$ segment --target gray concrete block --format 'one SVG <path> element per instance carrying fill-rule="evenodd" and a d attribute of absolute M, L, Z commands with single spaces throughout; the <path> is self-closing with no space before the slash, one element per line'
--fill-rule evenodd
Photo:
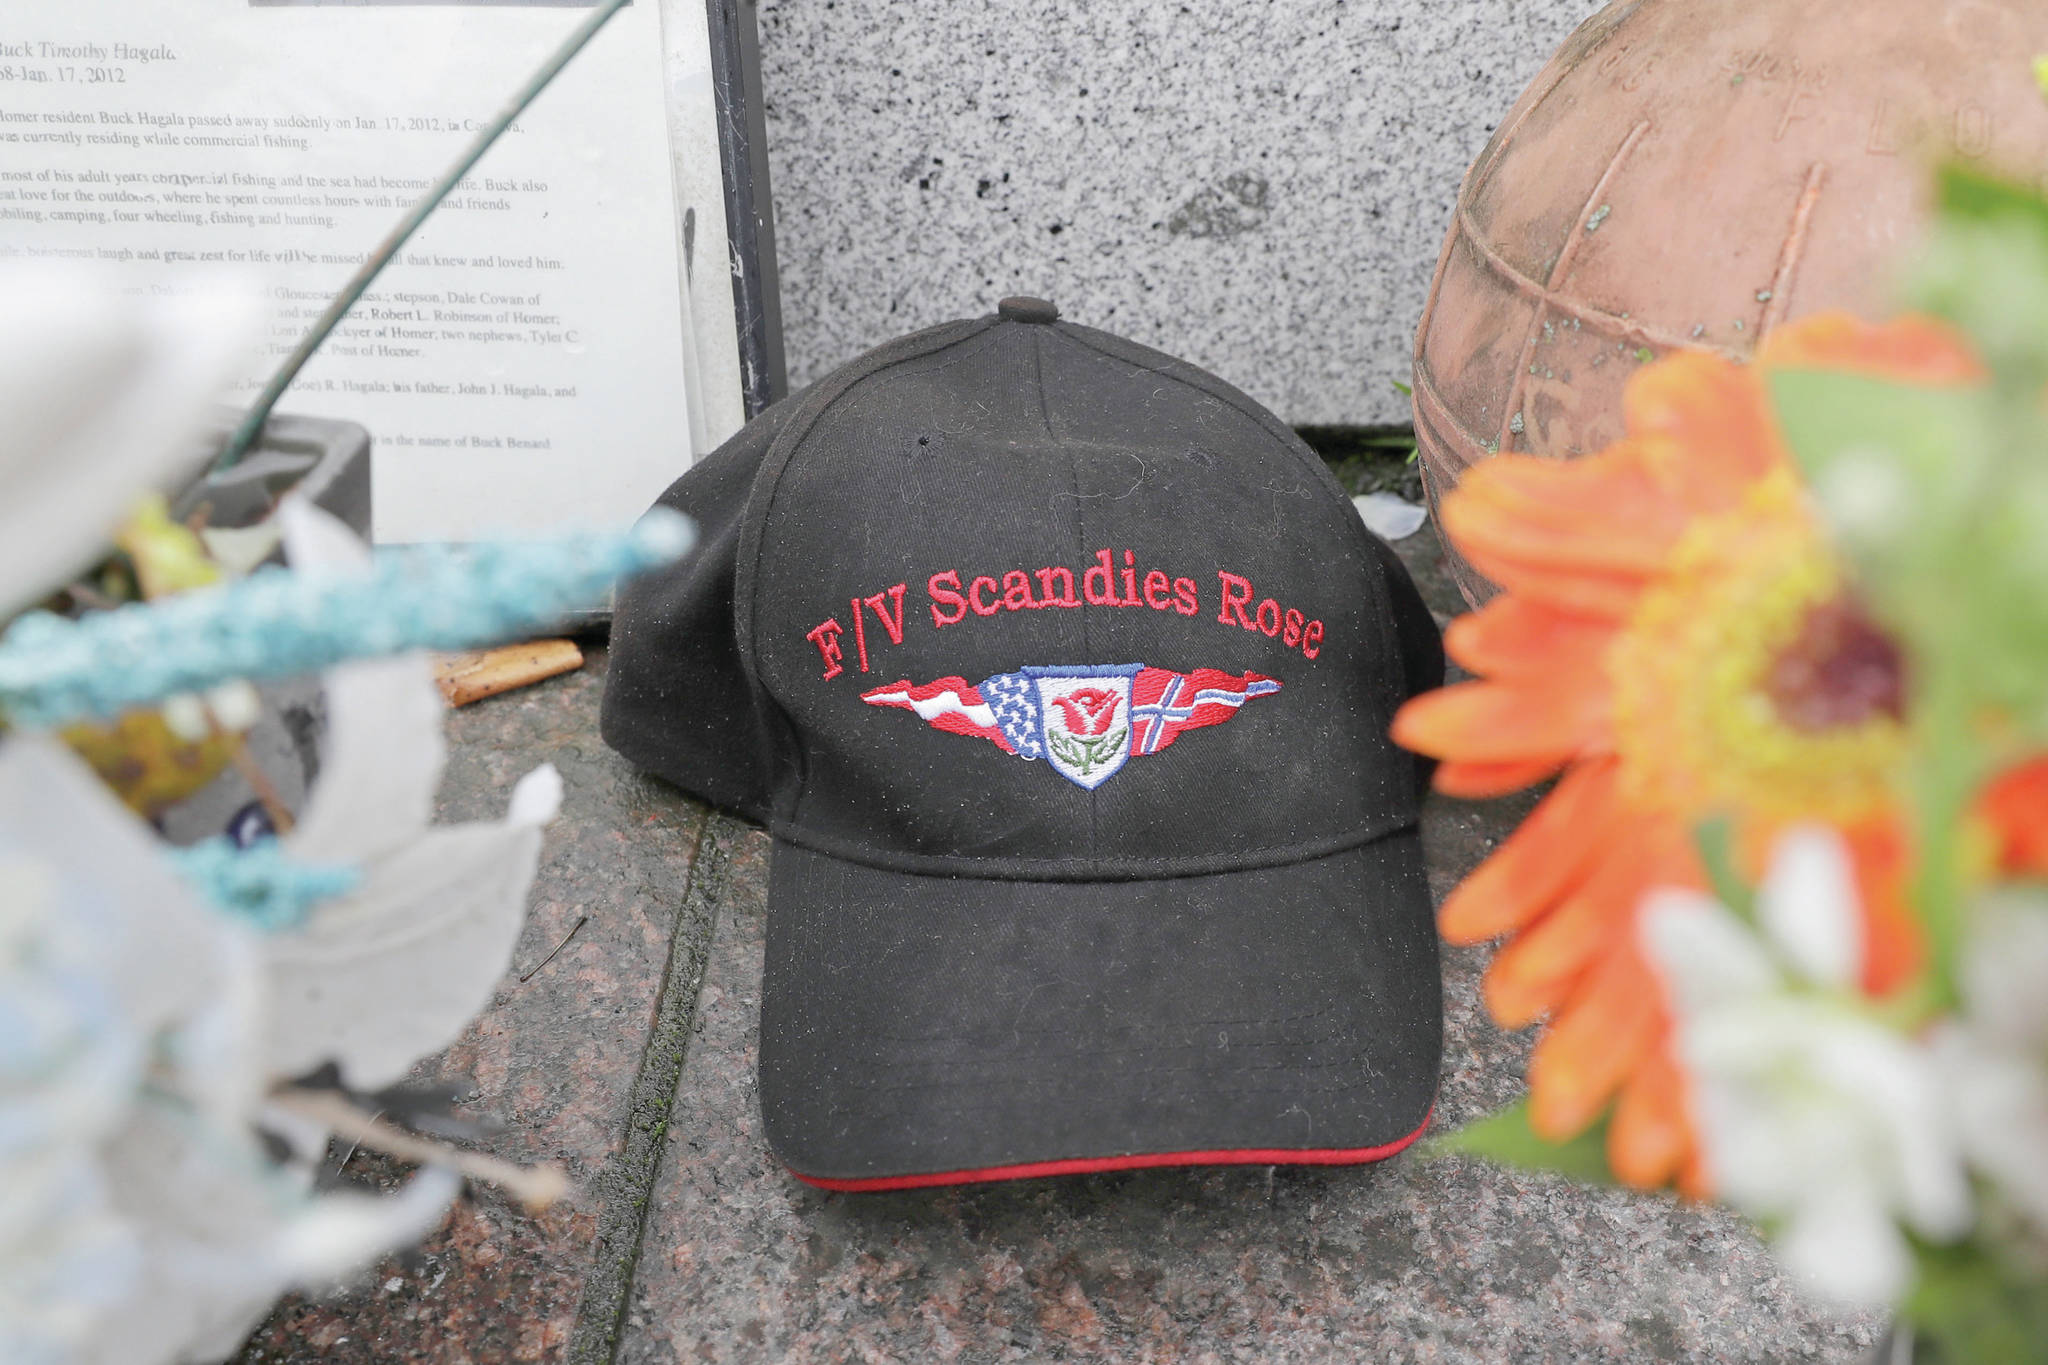
<path fill-rule="evenodd" d="M 985 311 L 1013 292 L 1055 298 L 1066 317 L 1157 346 L 1215 371 L 1295 424 L 1405 422 L 1409 409 L 1390 381 L 1408 378 L 1412 337 L 1462 172 L 1516 96 L 1598 0 L 1441 0 L 1437 3 L 1323 0 L 760 0 L 758 10 L 787 357 L 793 386 L 811 381 L 866 347 L 915 328 Z"/>

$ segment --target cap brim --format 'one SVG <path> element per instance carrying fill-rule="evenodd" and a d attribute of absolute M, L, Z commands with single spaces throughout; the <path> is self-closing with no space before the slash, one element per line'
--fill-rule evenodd
<path fill-rule="evenodd" d="M 886 1189 L 1152 1166 L 1248 1162 L 1337 1164 L 1379 1160 L 1419 1137 L 1435 1095 L 1441 1047 L 1441 990 L 1436 940 L 1418 838 L 1411 831 L 1308 862 L 1215 875 L 1142 881 L 1045 882 L 923 876 L 876 869 L 778 841 L 771 864 L 759 1084 L 767 1135 L 778 1157 L 800 1178 L 831 1189 Z"/>

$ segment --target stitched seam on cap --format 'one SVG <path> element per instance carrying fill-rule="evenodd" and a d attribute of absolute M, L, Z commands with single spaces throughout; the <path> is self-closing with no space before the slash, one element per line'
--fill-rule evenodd
<path fill-rule="evenodd" d="M 1178 1021 L 1176 1026 L 1183 1029 L 1256 1028 L 1300 1024 L 1326 1017 L 1330 1012 L 1328 1006 L 1272 1016 L 1244 1014 Z M 1026 1041 L 1098 1036 L 1103 1030 L 1084 1025 L 1025 1027 L 1021 1023 L 1003 1025 L 1000 1030 L 1003 1036 L 1021 1043 Z M 956 1047 L 964 1034 L 960 1031 L 914 1034 L 893 1033 L 885 1029 L 871 1028 L 862 1032 L 865 1039 L 911 1046 L 926 1045 L 947 1050 Z M 1233 1041 L 1232 1047 L 1266 1047 L 1284 1044 L 1288 1040 Z M 1146 1045 L 1183 1049 L 1208 1043 L 1159 1043 Z M 937 1063 L 899 1061 L 899 1065 L 933 1065 Z M 1086 1055 L 1098 1054 L 1108 1049 L 1087 1049 Z M 1126 1033 L 1141 1032 L 1140 1026 L 1125 1029 Z"/>
<path fill-rule="evenodd" d="M 1194 1075 L 1213 1082 L 1236 1081 L 1240 1084 L 1216 1086 L 1235 1094 L 1262 1093 L 1275 1088 L 1297 1093 L 1332 1095 L 1385 1090 L 1388 1081 L 1370 1070 L 1372 1062 L 1384 1058 L 1385 1050 L 1365 1044 L 1323 1061 L 1296 1057 L 1219 1069 L 1209 1060 L 1172 1065 L 1147 1060 L 1167 1052 L 1206 1051 L 1203 1043 L 1164 1047 L 1105 1048 L 1061 1053 L 1051 1061 L 1067 1064 L 1094 1058 L 1126 1057 L 1146 1062 L 1133 1094 L 1180 1093 L 1163 1083 Z M 989 1087 L 984 1081 L 998 1081 L 1004 1089 L 1070 1091 L 1090 1083 L 1053 1071 L 1032 1075 L 998 1061 L 953 1062 L 931 1078 L 905 1080 L 895 1067 L 889 1076 L 866 1079 L 843 1075 L 838 1082 L 850 1094 L 882 1098 L 893 1094 L 977 1091 L 988 1096 L 978 1104 L 964 1093 L 949 1107 L 961 1112 L 1009 1108 L 1007 1097 L 987 1094 Z M 1311 1073 L 1327 1073 L 1335 1079 L 1311 1085 L 1300 1078 Z M 1248 1084 L 1277 1075 L 1284 1080 L 1279 1087 Z M 1291 1040 L 1271 1044 L 1275 1047 L 1299 1047 Z"/>
<path fill-rule="evenodd" d="M 1329 857 L 1419 830 L 1419 820 L 1410 819 L 1369 826 L 1323 840 L 1198 857 L 1183 855 L 1126 856 L 1114 859 L 978 858 L 954 854 L 880 854 L 862 844 L 809 834 L 776 820 L 769 829 L 775 840 L 871 870 L 918 876 L 1000 881 L 1064 882 L 1105 882 L 1159 880 L 1269 870 Z"/>
<path fill-rule="evenodd" d="M 1046 329 L 1041 327 L 1033 335 L 1034 377 L 1038 392 L 1041 421 L 1048 440 L 1067 455 L 1074 527 L 1077 534 L 1074 558 L 1077 563 L 1083 560 L 1085 552 L 1083 548 L 1090 540 L 1086 526 L 1087 500 L 1081 494 L 1077 459 L 1074 451 L 1059 439 L 1053 428 L 1043 366 Z M 1102 844 L 1099 788 L 1086 793 L 1090 817 L 1088 846 L 1091 858 L 1100 858 Z M 1090 612 L 1081 612 L 1079 620 L 1082 636 L 1082 658 L 1094 662 L 1098 657 L 1093 643 Z"/>
<path fill-rule="evenodd" d="M 893 367 L 936 354 L 994 330 L 994 319 L 955 322 L 882 345 L 829 376 L 771 444 L 750 492 L 739 545 L 735 552 L 735 609 L 747 612 L 746 631 L 737 633 L 743 676 L 763 714 L 775 718 L 799 767 L 788 798 L 789 818 L 794 819 L 808 784 L 808 757 L 797 725 L 760 678 L 757 613 L 754 598 L 765 531 L 782 478 L 819 421 L 864 382 Z M 768 803 L 772 821 L 783 794 L 771 790 Z M 920 335 L 927 340 L 923 347 L 909 345 Z"/>

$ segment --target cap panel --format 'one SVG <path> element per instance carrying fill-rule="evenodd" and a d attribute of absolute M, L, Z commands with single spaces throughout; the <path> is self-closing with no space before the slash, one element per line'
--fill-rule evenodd
<path fill-rule="evenodd" d="M 1329 497 L 1348 506 L 1350 499 L 1320 456 L 1278 418 L 1228 382 L 1176 358 L 1099 330 L 1065 323 L 1053 330 L 1108 357 L 1118 358 L 1175 379 L 1223 401 L 1260 425 L 1293 455 L 1311 483 L 1319 485 Z M 1440 686 L 1445 672 L 1441 633 L 1406 568 L 1390 545 L 1364 525 L 1362 518 L 1347 518 L 1348 538 L 1363 545 L 1379 566 L 1381 580 L 1387 590 L 1387 621 L 1393 630 L 1388 641 L 1401 657 L 1408 697 Z"/>
<path fill-rule="evenodd" d="M 1055 883 L 900 876 L 779 843 L 772 861 L 760 1056 L 761 1097 L 768 1138 L 781 1159 L 804 1176 L 863 1179 L 1147 1153 L 1367 1149 L 1394 1144 L 1420 1127 L 1434 1097 L 1441 1047 L 1439 970 L 1418 839 L 1411 832 L 1293 867 L 1151 882 Z"/>
<path fill-rule="evenodd" d="M 687 514 L 698 526 L 694 552 L 666 570 L 637 577 L 619 592 L 611 627 L 609 665 L 601 710 L 601 737 L 630 761 L 711 802 L 765 820 L 772 796 L 771 751 L 753 689 L 740 668 L 733 616 L 735 564 L 742 523 L 756 476 L 774 439 L 804 400 L 800 393 L 770 407 L 670 486 L 655 504 Z"/>
<path fill-rule="evenodd" d="M 1393 628 L 1403 666 L 1404 700 L 1442 686 L 1447 672 L 1441 630 L 1408 571 L 1390 544 L 1368 529 L 1368 542 L 1381 567 L 1392 610 Z M 1410 755 L 1417 795 L 1428 790 L 1437 760 L 1416 752 Z"/>
<path fill-rule="evenodd" d="M 1263 429 L 1295 458 L 1302 468 L 1332 496 L 1343 497 L 1342 488 L 1314 451 L 1289 427 L 1265 407 L 1220 377 L 1161 351 L 1091 327 L 1064 322 L 1049 330 L 1067 341 L 1157 375 L 1180 382 L 1226 404 Z"/>
<path fill-rule="evenodd" d="M 1385 641 L 1391 656 L 1402 659 L 1400 674 L 1409 697 L 1441 685 L 1444 668 L 1441 633 L 1398 555 L 1356 515 L 1342 515 L 1343 530 L 1338 538 L 1361 550 L 1379 567 L 1375 586 L 1382 589 L 1379 611 L 1373 613 L 1387 631 Z M 1217 376 L 1164 353 L 1099 330 L 1075 324 L 1064 324 L 1054 329 L 1060 336 L 1105 356 L 1174 379 L 1233 408 L 1267 432 L 1292 458 L 1310 485 L 1320 488 L 1329 501 L 1351 509 L 1351 500 L 1321 457 L 1294 431 L 1253 399 Z"/>
<path fill-rule="evenodd" d="M 993 321 L 981 318 L 945 324 L 908 335 L 867 352 L 813 385 L 795 407 L 764 458 L 744 518 L 735 555 L 734 624 L 742 667 L 751 678 L 758 674 L 754 648 L 760 631 L 755 608 L 760 589 L 756 576 L 762 536 L 771 515 L 787 515 L 787 508 L 776 506 L 776 493 L 792 456 L 820 420 L 851 391 L 876 374 L 917 358 L 943 353 L 992 329 Z M 844 529 L 827 519 L 813 521 L 828 539 Z"/>
<path fill-rule="evenodd" d="M 1084 878 L 1191 874 L 1320 855 L 1413 822 L 1413 770 L 1384 732 L 1407 687 L 1379 563 L 1347 499 L 1254 406 L 1193 387 L 1179 376 L 1082 346 L 1055 326 L 1005 323 L 965 346 L 869 372 L 792 440 L 756 565 L 755 668 L 803 749 L 801 795 L 778 807 L 776 831 L 790 840 L 884 866 L 975 875 Z M 1127 683 L 1089 679 L 1088 669 L 1144 665 Z M 1031 678 L 1022 721 L 996 713 Z M 1091 770 L 1088 740 L 1109 754 Z"/>
<path fill-rule="evenodd" d="M 1043 328 L 1043 384 L 1056 435 L 1070 448 L 1119 452 L 1129 468 L 1121 495 L 1085 500 L 1080 509 L 1090 540 L 1193 551 L 1205 561 L 1200 611 L 1166 647 L 1227 672 L 1254 670 L 1281 683 L 1280 692 L 1249 704 L 1225 726 L 1187 737 L 1201 748 L 1171 764 L 1148 764 L 1098 791 L 1098 824 L 1108 844 L 1138 855 L 1192 854 L 1187 837 L 1204 823 L 1229 830 L 1219 844 L 1248 851 L 1293 847 L 1358 831 L 1380 832 L 1411 820 L 1416 802 L 1409 762 L 1387 736 L 1394 710 L 1407 695 L 1402 656 L 1389 622 L 1386 576 L 1355 511 L 1319 459 L 1255 403 L 1199 370 L 1128 344 L 1105 350 L 1085 328 Z M 1144 625 L 1116 612 L 1106 619 L 1112 653 Z M 1313 656 L 1287 639 L 1296 612 L 1319 635 Z"/>
<path fill-rule="evenodd" d="M 788 718 L 801 751 L 804 780 L 778 807 L 777 828 L 805 827 L 846 846 L 917 855 L 1077 856 L 1088 851 L 1049 792 L 1011 806 L 1000 821 L 982 822 L 975 813 L 1012 759 L 989 741 L 924 729 L 914 715 L 867 704 L 861 694 L 895 681 L 923 684 L 952 672 L 974 682 L 1015 666 L 1009 652 L 973 648 L 978 613 L 933 595 L 931 579 L 992 543 L 1020 546 L 1018 563 L 1034 566 L 1072 557 L 1066 549 L 1049 558 L 1044 547 L 1071 520 L 1072 476 L 1069 459 L 1045 437 L 1028 328 L 1005 324 L 939 353 L 912 358 L 862 377 L 792 445 L 756 561 L 755 662 L 761 684 Z M 1055 659 L 1085 652 L 1078 612 L 1028 612 L 1031 647 Z M 932 821 L 934 800 L 956 803 L 956 819 Z M 913 676 L 937 661 L 947 665 L 942 674 Z M 1001 588 L 992 580 L 978 600 Z"/>

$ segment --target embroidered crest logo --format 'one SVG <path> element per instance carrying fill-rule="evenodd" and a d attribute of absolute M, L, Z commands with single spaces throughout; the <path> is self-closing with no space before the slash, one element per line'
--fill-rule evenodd
<path fill-rule="evenodd" d="M 1093 790 L 1119 771 L 1130 757 L 1159 753 L 1187 730 L 1225 723 L 1249 700 L 1280 691 L 1281 682 L 1255 673 L 1231 674 L 1208 668 L 1181 673 L 1135 663 L 1126 665 L 1028 666 L 1012 673 L 994 675 L 973 686 L 957 675 L 918 685 L 905 680 L 862 693 L 867 704 L 910 710 L 936 729 L 987 739 L 1006 752 L 1033 762 L 1043 758 L 1054 771 L 1082 788 Z"/>

